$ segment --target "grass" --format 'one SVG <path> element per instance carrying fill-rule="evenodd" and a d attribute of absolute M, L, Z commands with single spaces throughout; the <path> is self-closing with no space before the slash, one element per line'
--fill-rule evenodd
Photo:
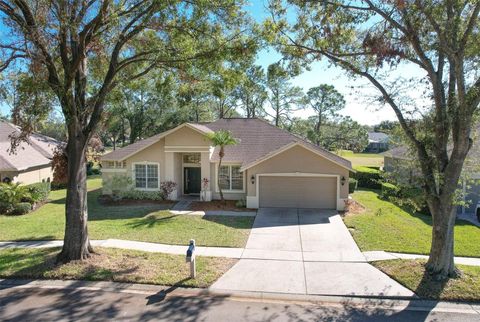
<path fill-rule="evenodd" d="M 379 154 L 371 153 L 355 153 L 351 151 L 347 150 L 341 150 L 337 152 L 338 155 L 351 161 L 353 166 L 370 166 L 379 167 L 383 166 L 384 159 L 383 155 Z"/>
<path fill-rule="evenodd" d="M 191 238 L 195 239 L 197 244 L 205 246 L 244 247 L 254 219 L 250 217 L 204 216 L 174 215 L 164 209 L 167 205 L 157 204 L 124 206 L 103 206 L 98 201 L 98 197 L 101 193 L 101 177 L 91 177 L 88 181 L 89 234 L 91 239 L 105 239 L 112 238 L 161 243 L 186 245 Z M 0 240 L 48 240 L 63 239 L 65 222 L 64 213 L 66 190 L 51 191 L 50 197 L 51 201 L 30 214 L 22 216 L 0 216 Z"/>
<path fill-rule="evenodd" d="M 376 262 L 372 264 L 403 285 L 415 292 L 420 297 L 428 299 L 443 300 L 480 301 L 480 267 L 458 265 L 457 267 L 461 270 L 462 274 L 460 277 L 440 282 L 432 280 L 429 275 L 424 269 L 425 260 L 389 260 Z"/>
<path fill-rule="evenodd" d="M 360 190 L 353 193 L 353 198 L 360 203 L 366 208 L 365 212 L 352 215 L 347 215 L 344 219 L 345 224 L 350 228 L 353 236 L 362 251 L 385 250 L 385 251 L 409 253 L 428 254 L 430 250 L 431 240 L 432 224 L 431 217 L 423 214 L 412 214 L 393 204 L 380 198 L 378 192 L 371 190 Z M 454 233 L 455 239 L 455 247 L 454 251 L 456 256 L 465 256 L 476 257 L 480 256 L 480 228 L 466 221 L 459 220 L 456 224 Z"/>
<path fill-rule="evenodd" d="M 55 265 L 55 257 L 60 248 L 28 249 L 13 248 L 0 251 L 0 278 L 52 279 L 73 280 L 106 281 L 125 282 L 196 287 L 208 287 L 232 266 L 237 261 L 232 259 L 205 257 L 196 257 L 197 278 L 189 279 L 189 266 L 185 261 L 185 256 L 175 255 L 103 248 L 96 248 L 96 254 L 84 261 L 76 261 L 61 265 Z"/>

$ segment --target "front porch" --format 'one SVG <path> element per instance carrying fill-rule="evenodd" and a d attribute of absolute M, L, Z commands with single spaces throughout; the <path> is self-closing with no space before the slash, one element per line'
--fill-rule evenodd
<path fill-rule="evenodd" d="M 173 200 L 212 201 L 212 191 L 211 187 L 212 183 L 211 176 L 210 151 L 210 147 L 192 148 L 181 148 L 165 147 L 165 181 L 172 181 L 177 183 L 177 189 L 172 193 L 171 197 Z"/>

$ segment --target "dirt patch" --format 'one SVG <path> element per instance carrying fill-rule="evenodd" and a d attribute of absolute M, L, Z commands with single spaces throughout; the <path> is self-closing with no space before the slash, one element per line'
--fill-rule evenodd
<path fill-rule="evenodd" d="M 366 209 L 363 205 L 356 201 L 352 199 L 349 199 L 346 203 L 345 211 L 344 212 L 344 216 L 356 215 L 364 213 Z"/>
<path fill-rule="evenodd" d="M 167 206 L 170 205 L 172 206 L 177 203 L 175 201 L 165 200 L 147 200 L 127 199 L 115 200 L 109 195 L 102 195 L 98 197 L 98 201 L 100 205 L 107 206 L 113 206 L 136 205 L 163 205 Z"/>
<path fill-rule="evenodd" d="M 96 246 L 95 251 L 88 259 L 81 261 L 74 261 L 61 265 L 55 265 L 55 258 L 60 249 L 56 248 L 36 249 L 13 249 L 5 251 L 1 254 L 13 261 L 0 268 L 0 277 L 15 278 L 30 278 L 72 280 L 107 281 L 140 283 L 166 285 L 174 285 L 192 287 L 208 287 L 236 263 L 236 259 L 197 256 L 197 279 L 189 279 L 190 272 L 184 256 L 158 253 L 149 253 L 137 251 L 102 248 Z"/>
<path fill-rule="evenodd" d="M 191 203 L 188 210 L 197 211 L 235 211 L 240 212 L 251 211 L 255 211 L 252 209 L 245 208 L 241 207 L 238 207 L 235 205 L 236 201 L 234 200 L 227 200 L 224 202 L 217 200 L 208 202 L 204 202 L 196 201 Z"/>

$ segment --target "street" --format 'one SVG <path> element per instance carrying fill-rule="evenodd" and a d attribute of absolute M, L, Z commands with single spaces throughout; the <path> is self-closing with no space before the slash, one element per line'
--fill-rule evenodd
<path fill-rule="evenodd" d="M 0 320 L 5 321 L 89 321 L 93 320 L 138 321 L 279 321 L 444 321 L 479 321 L 480 313 L 473 310 L 458 310 L 454 313 L 437 310 L 413 308 L 398 306 L 379 305 L 377 301 L 367 301 L 360 304 L 347 301 L 336 303 L 317 303 L 264 300 L 221 296 L 167 295 L 161 292 L 156 294 L 138 291 L 106 291 L 77 288 L 64 288 L 14 287 L 4 286 L 0 291 Z"/>

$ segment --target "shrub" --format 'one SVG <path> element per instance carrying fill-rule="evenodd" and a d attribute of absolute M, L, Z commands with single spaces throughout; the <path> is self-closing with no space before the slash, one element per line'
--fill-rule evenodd
<path fill-rule="evenodd" d="M 97 175 L 101 174 L 101 170 L 98 168 L 92 168 L 92 170 L 91 170 L 93 175 Z"/>
<path fill-rule="evenodd" d="M 13 209 L 13 205 L 5 202 L 0 202 L 0 214 L 3 215 L 9 214 L 12 210 Z"/>
<path fill-rule="evenodd" d="M 9 214 L 12 215 L 19 216 L 17 215 L 22 215 L 26 214 L 32 210 L 32 206 L 30 203 L 26 202 L 21 202 L 13 206 L 13 208 Z"/>
<path fill-rule="evenodd" d="M 393 197 L 399 197 L 400 195 L 400 188 L 393 184 L 386 182 L 385 182 L 381 184 L 381 197 L 387 199 L 389 199 Z"/>
<path fill-rule="evenodd" d="M 31 184 L 27 186 L 30 193 L 32 197 L 32 201 L 35 202 L 43 202 L 47 200 L 50 192 L 51 190 L 51 183 L 49 182 L 40 182 L 42 183 L 37 183 Z"/>
<path fill-rule="evenodd" d="M 146 200 L 153 200 L 157 201 L 159 200 L 163 200 L 163 195 L 161 191 L 147 191 L 135 190 L 131 189 L 133 190 L 127 190 L 121 191 L 118 193 L 118 197 L 122 199 Z"/>
<path fill-rule="evenodd" d="M 238 208 L 246 208 L 246 199 L 242 199 L 244 198 L 240 199 L 235 202 L 235 206 Z"/>
<path fill-rule="evenodd" d="M 126 191 L 130 190 L 132 185 L 132 178 L 126 175 L 118 175 L 118 174 L 110 177 L 104 178 L 103 183 L 103 185 L 106 189 L 111 191 L 114 198 L 119 197 L 119 195 L 122 191 Z"/>
<path fill-rule="evenodd" d="M 12 184 L 0 183 L 0 202 L 4 202 L 11 205 L 14 205 L 27 200 L 32 200 L 32 196 L 27 186 L 23 186 L 18 183 Z"/>
<path fill-rule="evenodd" d="M 163 199 L 168 200 L 172 192 L 176 190 L 177 185 L 175 182 L 171 181 L 160 182 L 160 188 L 162 193 Z"/>
<path fill-rule="evenodd" d="M 57 190 L 66 189 L 67 185 L 67 183 L 61 183 L 55 182 L 51 182 L 51 190 Z"/>
<path fill-rule="evenodd" d="M 408 186 L 396 185 L 389 183 L 382 183 L 381 193 L 381 197 L 401 207 L 404 207 L 411 211 L 416 212 L 421 212 L 425 214 L 429 214 L 429 210 L 423 192 L 420 188 Z"/>
<path fill-rule="evenodd" d="M 356 189 L 358 184 L 358 181 L 357 180 L 353 178 L 349 178 L 349 193 L 353 193 Z"/>
<path fill-rule="evenodd" d="M 353 174 L 353 178 L 358 181 L 358 187 L 368 188 L 373 189 L 381 189 L 381 184 L 382 176 L 381 171 L 374 168 L 360 166 L 353 169 L 357 172 Z"/>

